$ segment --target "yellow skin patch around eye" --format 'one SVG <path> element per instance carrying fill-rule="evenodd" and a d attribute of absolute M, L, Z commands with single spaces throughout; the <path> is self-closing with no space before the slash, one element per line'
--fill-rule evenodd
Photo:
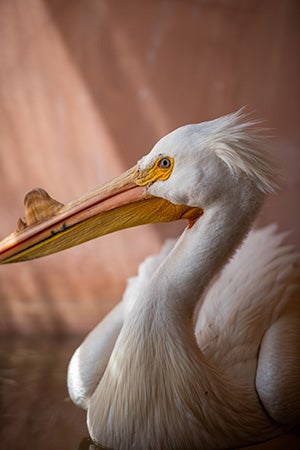
<path fill-rule="evenodd" d="M 162 181 L 167 180 L 170 176 L 172 172 L 174 165 L 174 159 L 171 157 L 163 157 L 158 159 L 150 169 L 146 169 L 139 172 L 137 177 L 135 181 L 139 186 L 144 186 L 148 184 L 152 183 L 156 181 Z M 163 162 L 169 162 L 169 166 L 164 167 Z"/>

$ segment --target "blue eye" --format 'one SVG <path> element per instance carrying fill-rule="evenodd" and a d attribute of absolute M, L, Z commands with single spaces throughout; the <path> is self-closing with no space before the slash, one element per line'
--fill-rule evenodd
<path fill-rule="evenodd" d="M 159 161 L 158 166 L 161 168 L 166 169 L 170 167 L 171 166 L 171 162 L 169 158 L 165 157 L 166 158 L 163 158 Z"/>

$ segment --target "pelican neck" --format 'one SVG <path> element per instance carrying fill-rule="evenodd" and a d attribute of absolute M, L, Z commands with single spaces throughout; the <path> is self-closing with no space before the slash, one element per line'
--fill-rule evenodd
<path fill-rule="evenodd" d="M 246 235 L 262 203 L 261 201 L 250 201 L 242 209 L 235 201 L 228 202 L 218 202 L 205 210 L 203 214 L 191 228 L 186 228 L 169 254 L 158 268 L 136 302 L 139 308 L 147 309 L 150 305 L 162 314 L 164 310 L 169 317 L 173 315 L 179 317 L 181 322 L 184 314 L 191 318 L 196 304 L 201 303 L 202 294 L 212 279 L 223 267 Z"/>

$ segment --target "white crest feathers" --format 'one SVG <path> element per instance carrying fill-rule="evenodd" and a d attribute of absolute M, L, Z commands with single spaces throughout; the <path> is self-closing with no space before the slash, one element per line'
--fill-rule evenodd
<path fill-rule="evenodd" d="M 263 134 L 264 129 L 259 127 L 260 122 L 256 120 L 251 120 L 247 114 L 243 113 L 243 108 L 234 113 L 226 115 L 210 122 L 211 140 L 211 144 L 218 157 L 224 161 L 234 175 L 242 170 L 248 177 L 252 178 L 260 190 L 265 193 L 271 193 L 275 191 L 277 187 L 275 180 L 278 178 L 278 173 L 274 166 L 267 158 L 262 150 L 266 143 L 266 138 Z"/>

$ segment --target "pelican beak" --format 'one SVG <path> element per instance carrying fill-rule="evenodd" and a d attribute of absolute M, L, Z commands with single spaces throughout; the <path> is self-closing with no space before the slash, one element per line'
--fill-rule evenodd
<path fill-rule="evenodd" d="M 34 189 L 25 196 L 25 219 L 19 219 L 16 230 L 0 243 L 0 264 L 24 261 L 48 255 L 71 247 L 115 231 L 143 224 L 173 221 L 181 219 L 186 219 L 193 223 L 202 213 L 201 209 L 183 205 L 176 205 L 162 198 L 150 196 L 147 192 L 147 185 L 141 182 L 141 175 L 145 180 L 145 173 L 141 174 L 136 165 L 121 176 L 72 202 L 65 205 L 53 199 L 42 189 Z"/>

